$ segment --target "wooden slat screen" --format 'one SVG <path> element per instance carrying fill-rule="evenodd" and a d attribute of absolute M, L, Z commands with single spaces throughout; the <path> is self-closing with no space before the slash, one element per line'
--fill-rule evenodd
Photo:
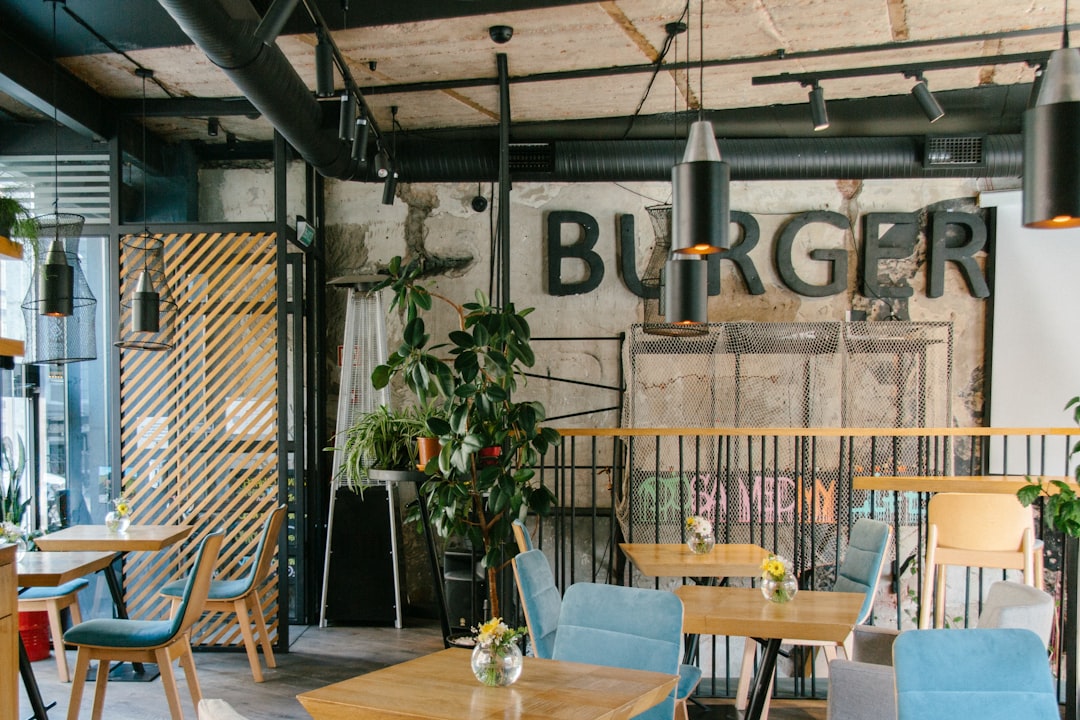
<path fill-rule="evenodd" d="M 121 351 L 121 471 L 123 494 L 134 503 L 133 523 L 190 523 L 196 528 L 183 544 L 159 553 L 133 553 L 125 558 L 124 581 L 127 602 L 132 618 L 167 618 L 170 605 L 157 595 L 161 584 L 187 576 L 195 547 L 208 532 L 221 527 L 227 531 L 215 579 L 240 579 L 247 572 L 264 518 L 278 503 L 278 487 L 277 326 L 276 235 L 260 233 L 191 233 L 163 235 L 169 284 L 177 304 L 176 348 L 165 352 L 125 349 Z M 208 614 L 193 628 L 193 645 L 243 645 L 234 617 Z M 260 592 L 272 639 L 276 641 L 278 622 L 277 561 Z M 137 274 L 136 268 L 126 268 L 121 250 L 121 293 L 130 293 Z"/>

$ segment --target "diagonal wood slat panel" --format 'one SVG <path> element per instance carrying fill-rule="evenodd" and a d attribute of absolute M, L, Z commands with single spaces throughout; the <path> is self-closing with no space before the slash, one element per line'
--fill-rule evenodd
<path fill-rule="evenodd" d="M 157 595 L 161 584 L 187 576 L 195 547 L 213 528 L 224 527 L 228 533 L 217 567 L 217 579 L 238 579 L 248 571 L 265 516 L 278 504 L 277 324 L 277 255 L 275 235 L 258 233 L 178 233 L 163 235 L 168 280 L 177 305 L 176 348 L 167 352 L 125 349 L 121 352 L 121 445 L 123 493 L 133 502 L 136 523 L 192 523 L 196 528 L 183 545 L 160 553 L 133 553 L 125 559 L 125 594 L 134 618 L 167 618 L 170 605 Z M 213 615 L 204 617 L 193 629 L 193 644 L 242 647 L 240 631 L 233 617 Z M 260 595 L 273 639 L 277 634 L 278 620 L 277 560 Z M 131 292 L 137 267 L 127 267 L 121 251 L 121 292 Z"/>

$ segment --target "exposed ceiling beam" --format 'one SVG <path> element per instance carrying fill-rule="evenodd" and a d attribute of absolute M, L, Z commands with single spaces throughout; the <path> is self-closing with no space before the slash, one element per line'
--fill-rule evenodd
<path fill-rule="evenodd" d="M 5 32 L 0 29 L 0 91 L 51 118 L 55 115 L 59 123 L 95 140 L 104 141 L 116 135 L 117 118 L 110 101 L 60 67 L 34 54 Z"/>
<path fill-rule="evenodd" d="M 177 97 L 164 99 L 146 99 L 145 104 L 145 116 L 150 117 L 219 117 L 242 116 L 256 118 L 261 114 L 246 97 L 203 98 L 191 97 Z M 120 116 L 131 117 L 141 117 L 143 113 L 143 100 L 141 99 L 119 100 L 115 102 L 117 112 Z"/>

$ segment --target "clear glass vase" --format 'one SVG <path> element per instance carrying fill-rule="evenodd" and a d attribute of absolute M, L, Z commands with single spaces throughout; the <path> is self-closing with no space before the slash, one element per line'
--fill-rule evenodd
<path fill-rule="evenodd" d="M 798 591 L 798 585 L 794 576 L 787 574 L 782 581 L 766 577 L 762 578 L 760 587 L 763 595 L 767 600 L 777 603 L 786 603 L 793 599 Z"/>
<path fill-rule="evenodd" d="M 715 539 L 710 536 L 691 536 L 687 541 L 687 545 L 694 554 L 705 554 L 711 551 L 715 544 Z"/>
<path fill-rule="evenodd" d="M 477 644 L 472 651 L 471 666 L 474 674 L 479 681 L 485 685 L 496 687 L 509 686 L 518 680 L 522 671 L 523 655 L 516 643 L 512 643 L 500 649 L 495 649 Z"/>
<path fill-rule="evenodd" d="M 121 516 L 115 511 L 109 511 L 105 517 L 105 527 L 111 532 L 118 533 L 122 533 L 126 532 L 130 524 L 130 518 L 126 516 Z"/>

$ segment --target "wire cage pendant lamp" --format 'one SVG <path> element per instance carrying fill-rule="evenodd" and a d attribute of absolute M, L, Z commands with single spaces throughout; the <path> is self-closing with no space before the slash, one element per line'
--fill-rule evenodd
<path fill-rule="evenodd" d="M 175 348 L 175 331 L 177 306 L 168 284 L 165 269 L 165 246 L 163 237 L 151 233 L 145 225 L 142 232 L 126 236 L 121 241 L 121 299 L 120 338 L 115 344 L 119 348 L 159 351 Z M 153 77 L 153 71 L 142 67 L 136 69 L 136 73 L 142 80 L 143 117 L 142 132 L 143 177 L 142 188 L 142 222 L 147 222 L 147 197 L 149 193 L 149 166 L 146 137 L 146 81 Z"/>
<path fill-rule="evenodd" d="M 1040 229 L 1072 228 L 1080 226 L 1080 49 L 1069 47 L 1068 24 L 1068 4 L 1066 0 L 1064 10 L 1062 47 L 1052 53 L 1046 65 L 1035 105 L 1024 113 L 1023 194 L 1023 223 L 1026 227 Z"/>

